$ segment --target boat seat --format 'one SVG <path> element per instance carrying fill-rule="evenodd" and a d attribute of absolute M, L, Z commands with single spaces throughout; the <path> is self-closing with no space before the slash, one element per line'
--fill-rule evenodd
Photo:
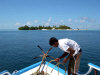
<path fill-rule="evenodd" d="M 100 67 L 94 64 L 90 63 L 87 64 L 92 68 L 96 69 L 96 70 L 100 71 Z"/>

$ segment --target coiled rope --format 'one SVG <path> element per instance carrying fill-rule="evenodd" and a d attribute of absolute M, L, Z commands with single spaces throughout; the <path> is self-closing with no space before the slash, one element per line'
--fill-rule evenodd
<path fill-rule="evenodd" d="M 47 52 L 47 53 L 44 52 L 42 48 L 38 45 L 38 46 L 41 50 L 43 54 L 42 57 L 42 61 L 38 69 L 35 73 L 35 74 L 32 75 L 39 75 L 41 66 L 42 66 L 42 64 L 46 62 L 46 57 L 49 57 L 54 59 L 53 61 L 52 59 L 49 63 L 48 61 L 48 64 L 46 68 L 46 75 L 47 75 L 47 68 L 49 64 L 50 63 L 54 61 L 55 61 L 55 59 L 54 57 L 48 55 L 49 51 L 53 48 L 50 48 Z M 59 75 L 59 66 L 60 64 L 64 66 L 65 70 L 65 71 L 64 75 L 66 74 L 66 68 L 64 64 L 64 63 L 57 62 L 57 63 L 53 68 L 51 71 L 51 74 L 53 70 L 57 65 L 58 67 L 58 75 Z M 41 72 L 43 72 L 42 70 Z M 36 58 L 37 58 L 37 57 L 36 56 Z M 43 75 L 44 75 L 44 74 L 43 73 Z"/>
<path fill-rule="evenodd" d="M 64 75 L 66 74 L 66 68 L 64 64 L 64 63 L 57 62 L 57 63 L 53 68 L 51 71 L 51 73 L 52 73 L 55 67 L 58 66 L 58 75 L 59 75 L 59 66 L 60 64 L 64 66 L 65 70 L 65 71 Z M 47 74 L 47 70 L 48 66 L 50 63 L 55 61 L 56 60 L 51 60 L 47 65 L 46 72 Z"/>

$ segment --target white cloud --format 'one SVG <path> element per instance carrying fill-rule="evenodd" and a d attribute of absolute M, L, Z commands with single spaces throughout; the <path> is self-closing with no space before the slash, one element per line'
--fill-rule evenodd
<path fill-rule="evenodd" d="M 18 22 L 17 21 L 15 25 L 22 25 Z"/>
<path fill-rule="evenodd" d="M 22 26 L 25 26 L 25 24 L 22 24 Z"/>
<path fill-rule="evenodd" d="M 38 20 L 34 20 L 34 23 L 38 23 Z"/>
<path fill-rule="evenodd" d="M 80 23 L 85 23 L 85 20 L 80 20 Z"/>
<path fill-rule="evenodd" d="M 89 19 L 88 22 L 93 23 L 97 22 L 96 21 L 95 19 Z"/>
<path fill-rule="evenodd" d="M 50 23 L 46 22 L 48 23 L 45 23 L 46 26 L 50 25 Z"/>
<path fill-rule="evenodd" d="M 48 22 L 43 22 L 45 21 L 41 22 L 45 24 L 43 25 L 49 26 L 51 24 L 52 18 L 53 17 L 48 17 L 50 18 L 46 21 Z"/>
<path fill-rule="evenodd" d="M 29 21 L 25 24 L 28 25 L 32 25 L 30 21 Z"/>
<path fill-rule="evenodd" d="M 94 23 L 96 22 L 96 20 L 88 17 L 81 17 L 80 19 L 82 20 L 80 21 L 81 23 L 85 21 L 85 22 Z"/>
<path fill-rule="evenodd" d="M 61 23 L 64 23 L 64 20 L 60 20 Z"/>
<path fill-rule="evenodd" d="M 86 17 L 82 17 L 83 20 L 88 20 L 90 18 Z"/>
<path fill-rule="evenodd" d="M 57 21 L 56 23 L 53 24 L 58 25 Z"/>
<path fill-rule="evenodd" d="M 52 18 L 53 17 L 49 17 L 48 22 L 51 22 Z"/>
<path fill-rule="evenodd" d="M 68 19 L 68 22 L 72 22 L 72 19 Z"/>

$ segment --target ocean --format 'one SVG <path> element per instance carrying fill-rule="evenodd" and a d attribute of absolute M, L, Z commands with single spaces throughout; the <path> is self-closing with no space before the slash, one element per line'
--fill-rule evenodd
<path fill-rule="evenodd" d="M 43 48 L 43 50 L 46 52 L 51 46 L 49 44 L 49 39 L 52 37 L 56 37 L 58 39 L 64 38 L 68 38 L 74 40 L 81 46 L 82 50 L 82 54 L 81 58 L 80 67 L 79 71 L 84 73 L 88 71 L 89 67 L 88 68 L 88 63 L 92 63 L 97 65 L 100 66 L 100 31 L 98 30 L 80 30 L 76 31 L 60 30 L 28 30 L 0 30 L 0 72 L 4 70 L 10 70 L 8 71 L 13 72 L 15 70 L 19 70 L 31 65 L 37 62 L 41 61 L 41 58 L 38 58 L 33 60 L 32 58 L 34 57 L 42 54 L 41 50 L 36 46 L 39 45 Z M 58 48 L 53 48 L 49 53 L 49 55 L 54 57 L 56 58 L 62 55 L 60 54 L 63 54 L 63 51 Z M 94 74 L 93 70 L 92 73 L 89 75 L 94 75 Z M 68 62 L 67 61 L 66 67 L 68 66 Z M 50 59 L 47 59 L 47 61 L 50 61 Z M 100 72 L 98 72 L 98 75 L 100 75 Z M 61 68 L 63 68 L 62 65 Z"/>

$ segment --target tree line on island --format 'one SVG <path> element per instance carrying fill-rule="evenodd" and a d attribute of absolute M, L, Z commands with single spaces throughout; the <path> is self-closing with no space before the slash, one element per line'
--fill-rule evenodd
<path fill-rule="evenodd" d="M 57 29 L 55 30 L 60 29 L 73 29 L 71 27 L 64 25 L 59 25 L 59 27 L 54 26 L 50 27 L 52 26 L 32 26 L 30 27 L 26 25 L 24 26 L 22 26 L 17 29 L 22 30 L 41 30 L 45 29 L 48 30 L 52 30 Z"/>

